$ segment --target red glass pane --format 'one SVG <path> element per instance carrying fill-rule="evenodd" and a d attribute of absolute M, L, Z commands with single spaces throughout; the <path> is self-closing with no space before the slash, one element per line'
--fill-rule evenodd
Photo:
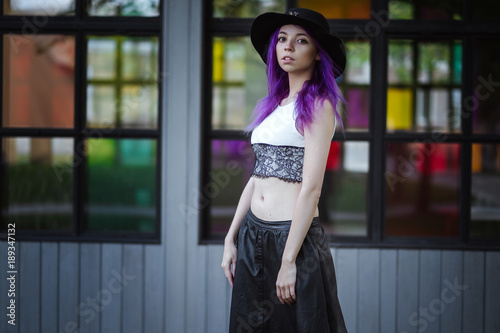
<path fill-rule="evenodd" d="M 3 99 L 3 127 L 27 127 L 66 128 L 73 127 L 74 115 L 74 79 L 75 41 L 73 36 L 53 35 L 20 35 L 8 34 L 3 37 L 4 52 Z"/>
<path fill-rule="evenodd" d="M 427 142 L 399 143 L 389 143 L 387 147 L 386 170 L 385 176 L 386 184 L 386 236 L 440 236 L 451 237 L 458 236 L 459 208 L 459 154 L 460 148 L 459 144 L 443 144 L 441 136 Z"/>

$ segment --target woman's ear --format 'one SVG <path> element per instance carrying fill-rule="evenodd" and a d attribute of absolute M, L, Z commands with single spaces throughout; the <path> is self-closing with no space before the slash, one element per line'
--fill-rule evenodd
<path fill-rule="evenodd" d="M 321 57 L 319 53 L 318 53 L 315 59 L 315 60 L 320 61 L 321 59 Z"/>

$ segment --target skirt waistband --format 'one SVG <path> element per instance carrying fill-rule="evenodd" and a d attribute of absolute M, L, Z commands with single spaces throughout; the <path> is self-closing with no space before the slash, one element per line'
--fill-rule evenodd
<path fill-rule="evenodd" d="M 271 230 L 289 230 L 292 220 L 273 221 L 269 221 L 261 219 L 255 216 L 250 208 L 247 213 L 247 218 L 255 224 L 261 228 Z M 310 229 L 320 227 L 319 217 L 314 217 L 311 224 Z"/>

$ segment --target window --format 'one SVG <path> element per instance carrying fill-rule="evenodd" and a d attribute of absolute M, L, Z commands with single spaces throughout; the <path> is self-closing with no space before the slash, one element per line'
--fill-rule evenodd
<path fill-rule="evenodd" d="M 498 248 L 500 244 L 500 204 L 494 190 L 500 181 L 499 89 L 500 75 L 495 59 L 499 57 L 500 34 L 496 6 L 490 1 L 439 1 L 435 2 L 402 0 L 344 1 L 258 1 L 258 6 L 252 1 L 215 1 L 206 2 L 207 9 L 205 41 L 207 53 L 205 87 L 203 178 L 200 191 L 203 213 L 200 220 L 203 242 L 220 241 L 227 231 L 242 190 L 252 171 L 254 159 L 248 138 L 243 132 L 257 100 L 265 96 L 265 66 L 249 43 L 249 31 L 253 18 L 265 11 L 283 12 L 288 7 L 303 6 L 322 12 L 329 21 L 331 30 L 344 41 L 347 53 L 347 68 L 339 83 L 347 102 L 343 115 L 345 134 L 338 127 L 331 144 L 320 205 L 320 218 L 330 241 L 343 246 L 392 247 L 483 248 Z"/>
<path fill-rule="evenodd" d="M 159 46 L 161 21 L 159 0 L 125 1 L 100 1 L 66 0 L 45 2 L 21 0 L 4 1 L 1 15 L 0 34 L 2 42 L 2 94 L 0 135 L 2 150 L 0 171 L 2 212 L 1 226 L 4 231 L 9 223 L 16 223 L 19 239 L 45 239 L 81 241 L 159 242 L 160 238 L 160 111 L 160 77 Z"/>

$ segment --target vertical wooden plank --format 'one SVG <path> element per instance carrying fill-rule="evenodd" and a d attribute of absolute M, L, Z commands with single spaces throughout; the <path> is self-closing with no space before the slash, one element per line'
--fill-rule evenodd
<path fill-rule="evenodd" d="M 380 333 L 391 332 L 396 332 L 396 311 L 397 289 L 397 258 L 398 250 L 387 250 L 381 250 L 380 257 Z"/>
<path fill-rule="evenodd" d="M 111 302 L 112 296 L 111 292 L 105 287 L 101 288 L 101 245 L 92 243 L 82 243 L 80 250 L 80 301 L 78 309 L 78 313 L 80 317 L 80 333 L 96 333 L 100 332 L 100 314 L 103 308 Z"/>
<path fill-rule="evenodd" d="M 191 229 L 188 249 L 187 278 L 187 292 L 186 307 L 190 310 L 186 314 L 187 321 L 186 326 L 186 332 L 205 332 L 207 325 L 206 321 L 208 309 L 207 297 L 208 291 L 211 287 L 208 283 L 208 272 L 207 268 L 209 265 L 209 250 L 212 246 L 197 246 L 197 237 L 194 230 Z M 197 222 L 191 221 L 187 229 L 197 228 Z M 192 237 L 196 237 L 194 240 Z"/>
<path fill-rule="evenodd" d="M 29 333 L 40 331 L 40 242 L 23 242 L 22 246 L 18 255 L 21 257 L 19 269 L 20 287 L 19 318 L 19 331 Z"/>
<path fill-rule="evenodd" d="M 124 333 L 129 333 L 144 332 L 143 324 L 144 298 L 143 288 L 144 290 L 143 279 L 143 245 L 139 244 L 127 244 L 123 246 L 123 267 L 120 273 L 120 280 L 123 290 L 123 313 L 122 318 L 123 322 L 122 331 Z"/>
<path fill-rule="evenodd" d="M 436 333 L 440 333 L 440 321 L 439 319 L 446 307 L 440 296 L 441 284 L 441 251 L 437 250 L 421 250 L 420 255 L 419 280 L 419 298 L 418 317 L 414 320 L 412 320 L 412 324 L 417 325 L 417 332 Z"/>
<path fill-rule="evenodd" d="M 485 300 L 485 332 L 500 332 L 500 252 L 486 252 L 486 282 L 485 289 L 486 287 Z"/>
<path fill-rule="evenodd" d="M 358 310 L 357 314 L 358 322 L 358 333 L 379 333 L 379 312 L 380 270 L 380 251 L 377 249 L 363 249 L 359 250 L 358 279 Z"/>
<path fill-rule="evenodd" d="M 464 254 L 464 286 L 459 288 L 455 287 L 449 288 L 457 294 L 463 292 L 463 318 L 462 316 L 463 333 L 476 333 L 484 331 L 484 284 L 485 254 L 481 251 L 466 251 Z M 464 290 L 459 290 L 463 288 L 467 288 Z"/>
<path fill-rule="evenodd" d="M 462 314 L 463 292 L 455 293 L 450 289 L 450 285 L 458 284 L 463 285 L 463 251 L 442 251 L 441 274 L 441 299 L 444 303 L 446 307 L 441 316 L 441 332 L 449 332 L 462 333 L 462 326 L 460 318 L 462 318 Z"/>
<path fill-rule="evenodd" d="M 179 40 L 185 41 L 189 40 L 190 22 L 189 15 L 190 1 L 168 1 L 163 7 L 164 12 L 163 37 L 163 57 L 164 69 L 168 74 L 164 83 L 162 92 L 164 97 L 163 110 L 163 130 L 162 153 L 166 158 L 166 162 L 163 168 L 162 192 L 166 198 L 162 217 L 163 225 L 163 241 L 167 244 L 168 248 L 165 253 L 167 272 L 165 276 L 165 298 L 166 304 L 164 320 L 164 326 L 168 332 L 176 333 L 185 332 L 186 328 L 186 289 L 186 262 L 188 262 L 186 246 L 186 216 L 191 216 L 192 209 L 186 210 L 186 206 L 190 206 L 187 182 L 189 178 L 188 152 L 189 130 L 188 125 L 190 121 L 188 114 L 189 95 L 192 88 L 189 84 L 188 76 L 189 70 L 189 44 L 185 42 L 179 43 Z"/>
<path fill-rule="evenodd" d="M 101 332 L 122 332 L 122 313 L 121 309 L 122 301 L 123 286 L 121 282 L 122 270 L 122 252 L 123 244 L 106 244 L 102 244 L 101 257 L 102 270 L 101 277 L 102 275 L 101 285 L 111 291 L 113 297 L 110 303 L 102 309 L 100 316 L 100 322 Z"/>
<path fill-rule="evenodd" d="M 357 318 L 356 314 L 357 306 L 357 287 L 358 285 L 357 280 L 358 274 L 357 270 L 358 264 L 358 249 L 337 249 L 336 254 L 337 258 L 336 263 L 336 271 L 338 287 L 338 295 L 344 316 L 345 323 L 349 332 L 355 332 L 357 329 Z"/>
<path fill-rule="evenodd" d="M 59 244 L 55 242 L 43 242 L 41 245 L 41 305 L 40 313 L 41 319 L 41 332 L 53 333 L 58 332 L 58 315 L 57 311 L 58 307 L 58 287 L 59 283 L 58 268 L 58 262 Z"/>
<path fill-rule="evenodd" d="M 227 325 L 226 321 L 227 317 L 226 312 L 227 307 L 226 300 L 227 300 L 226 293 L 227 287 L 226 285 L 227 281 L 220 267 L 220 263 L 222 256 L 223 247 L 218 245 L 208 247 L 208 270 L 207 274 L 208 284 L 209 285 L 207 298 L 208 302 L 207 328 L 207 332 L 225 332 L 227 329 Z"/>
<path fill-rule="evenodd" d="M 1 312 L 2 320 L 0 320 L 0 332 L 15 333 L 19 332 L 20 312 L 20 283 L 19 279 L 20 275 L 20 251 L 22 247 L 19 242 L 14 243 L 16 255 L 15 258 L 15 265 L 14 269 L 17 273 L 12 274 L 6 273 L 11 269 L 8 265 L 8 248 L 10 245 L 5 241 L 0 242 L 0 259 L 2 263 L 0 274 L 0 305 L 2 310 L 6 310 Z M 14 288 L 11 289 L 11 285 L 10 281 L 14 282 Z M 6 280 L 12 276 L 15 275 L 13 280 Z M 11 300 L 14 300 L 14 305 L 11 305 Z M 6 307 L 16 307 L 11 310 Z M 9 324 L 9 322 L 13 323 L 14 325 Z M 11 315 L 10 318 L 7 314 Z"/>
<path fill-rule="evenodd" d="M 418 281 L 419 277 L 419 250 L 399 250 L 398 253 L 397 288 L 397 327 L 397 332 L 417 333 L 418 302 L 418 289 L 419 285 Z"/>
<path fill-rule="evenodd" d="M 79 302 L 79 286 L 80 282 L 79 275 L 79 244 L 75 243 L 61 242 L 59 248 L 59 289 L 58 293 L 59 297 L 59 320 L 58 331 L 63 332 L 67 331 L 71 332 L 77 330 L 79 326 L 79 317 L 77 313 Z"/>
<path fill-rule="evenodd" d="M 202 116 L 200 79 L 202 75 L 202 61 L 203 53 L 199 51 L 203 37 L 203 1 L 195 0 L 190 0 L 189 13 L 189 57 L 189 85 L 190 93 L 187 108 L 187 114 L 189 119 L 187 123 L 188 143 L 188 172 L 187 185 L 188 194 L 187 205 L 196 208 L 196 214 L 191 214 L 185 218 L 187 237 L 187 265 L 186 310 L 186 332 L 205 332 L 207 325 L 207 295 L 209 287 L 207 289 L 207 271 L 208 247 L 199 245 L 199 207 L 192 204 L 199 202 L 198 190 L 200 186 L 200 172 L 201 130 L 200 132 Z M 204 276 L 204 282 L 200 284 L 200 276 Z M 226 293 L 226 300 L 231 294 Z M 228 306 L 226 311 L 229 311 L 229 302 Z"/>
<path fill-rule="evenodd" d="M 145 259 L 144 270 L 146 273 L 144 277 L 144 291 L 145 295 L 144 316 L 144 332 L 159 333 L 164 332 L 163 324 L 164 308 L 163 296 L 164 294 L 164 261 L 162 245 L 147 245 L 144 247 L 145 255 Z M 200 276 L 197 276 L 197 282 L 201 284 Z"/>

